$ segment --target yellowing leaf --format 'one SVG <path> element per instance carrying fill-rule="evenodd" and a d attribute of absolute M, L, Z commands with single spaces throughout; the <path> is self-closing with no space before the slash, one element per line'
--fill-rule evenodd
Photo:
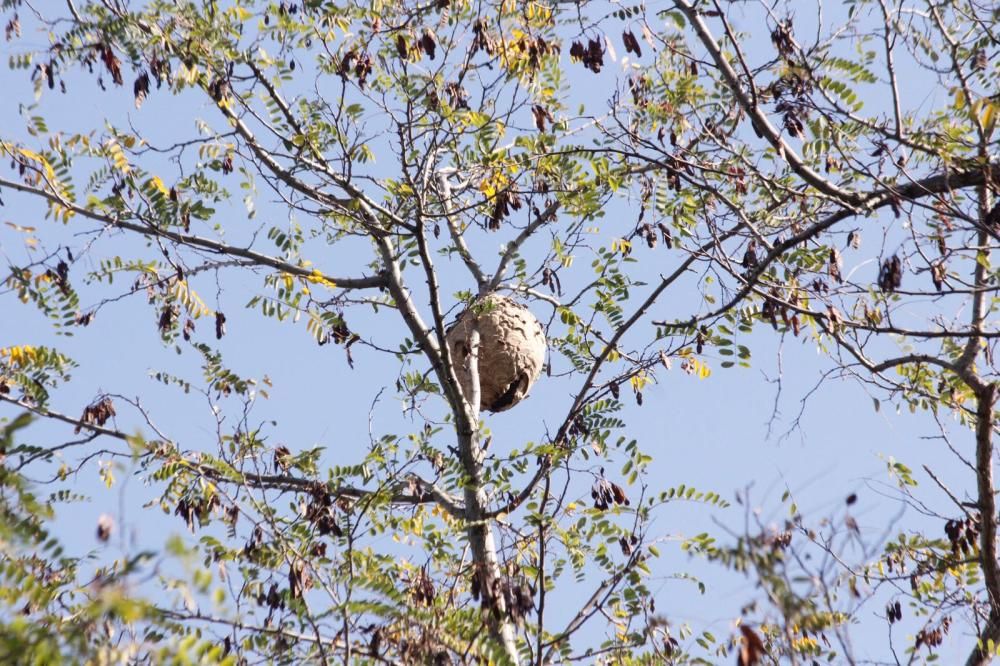
<path fill-rule="evenodd" d="M 44 156 L 36 152 L 26 148 L 20 148 L 19 151 L 22 155 L 28 159 L 41 165 L 47 178 L 51 181 L 55 181 L 55 174 L 53 169 Z"/>
<path fill-rule="evenodd" d="M 150 180 L 151 184 L 165 196 L 169 196 L 169 190 L 164 184 L 162 180 L 157 176 L 153 176 Z"/>
<path fill-rule="evenodd" d="M 981 120 L 983 127 L 987 130 L 992 130 L 996 120 L 996 115 L 997 105 L 987 101 L 983 106 Z"/>
<path fill-rule="evenodd" d="M 336 283 L 325 276 L 317 269 L 314 269 L 310 275 L 304 278 L 313 283 L 322 285 L 332 289 L 336 287 Z"/>
<path fill-rule="evenodd" d="M 31 160 L 39 162 L 45 162 L 41 155 L 29 149 L 25 148 L 20 148 L 19 151 L 21 154 Z"/>
<path fill-rule="evenodd" d="M 127 174 L 132 170 L 122 148 L 116 141 L 110 140 L 107 145 L 107 151 L 111 158 L 114 167 L 124 174 Z"/>
<path fill-rule="evenodd" d="M 4 348 L 0 348 L 0 358 L 8 357 L 8 365 L 12 367 L 15 366 L 22 368 L 32 363 L 36 357 L 36 349 L 30 345 L 23 345 L 21 346 L 15 346 Z"/>
<path fill-rule="evenodd" d="M 497 192 L 502 190 L 507 186 L 509 182 L 506 176 L 502 173 L 497 173 L 492 176 L 494 177 L 485 178 L 480 184 L 480 190 L 486 197 L 491 198 L 495 196 Z"/>
<path fill-rule="evenodd" d="M 197 319 L 203 316 L 211 315 L 212 311 L 194 290 L 190 288 L 189 284 L 185 280 L 175 282 L 171 289 L 174 296 L 184 307 L 186 311 L 192 319 Z"/>
<path fill-rule="evenodd" d="M 630 382 L 631 386 L 634 391 L 640 391 L 653 380 L 644 372 L 642 372 L 630 378 Z"/>
<path fill-rule="evenodd" d="M 611 252 L 619 252 L 624 255 L 630 254 L 632 243 L 628 240 L 623 238 L 619 238 L 612 241 L 611 248 Z"/>

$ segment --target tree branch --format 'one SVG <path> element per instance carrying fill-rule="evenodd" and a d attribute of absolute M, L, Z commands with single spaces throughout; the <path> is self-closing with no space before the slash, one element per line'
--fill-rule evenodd
<path fill-rule="evenodd" d="M 465 511 L 460 501 L 443 490 L 415 474 L 410 474 L 407 479 L 396 484 L 392 491 L 389 501 L 396 504 L 417 505 L 435 503 L 441 505 L 452 517 L 463 518 Z M 127 442 L 132 437 L 119 430 L 85 422 L 62 413 L 5 395 L 0 394 L 0 402 L 11 404 L 41 417 L 58 421 L 101 435 Z M 320 481 L 289 475 L 247 474 L 233 468 L 233 473 L 253 488 L 308 492 Z M 338 485 L 331 488 L 331 494 L 357 499 L 373 495 L 379 492 L 345 485 Z M 228 475 L 209 465 L 198 464 L 193 466 L 200 474 L 218 482 L 236 482 L 232 475 Z M 415 493 L 405 493 L 398 490 L 414 484 L 422 491 Z"/>
<path fill-rule="evenodd" d="M 617 572 L 600 584 L 590 596 L 586 602 L 574 616 L 560 633 L 545 644 L 548 648 L 542 663 L 550 663 L 554 654 L 560 643 L 581 628 L 602 606 L 614 589 L 629 572 L 635 564 L 639 551 L 635 551 L 625 565 Z"/>
<path fill-rule="evenodd" d="M 778 130 L 773 126 L 765 113 L 753 103 L 741 86 L 737 74 L 723 54 L 719 46 L 699 11 L 684 0 L 674 0 L 674 4 L 685 16 L 694 28 L 701 42 L 708 51 L 738 103 L 751 119 L 754 126 L 774 148 L 779 156 L 804 180 L 815 189 L 836 199 L 844 205 L 856 207 L 863 203 L 857 194 L 841 188 L 823 177 L 807 165 L 801 157 L 782 139 Z"/>
<path fill-rule="evenodd" d="M 274 257 L 243 248 L 233 246 L 200 236 L 186 234 L 156 227 L 150 224 L 144 225 L 136 224 L 88 209 L 71 202 L 52 192 L 0 177 L 0 187 L 8 187 L 16 191 L 41 197 L 84 217 L 103 223 L 112 227 L 169 240 L 181 245 L 200 248 L 224 255 L 248 259 L 258 265 L 270 267 L 285 273 L 306 278 L 322 278 L 324 282 L 329 282 L 342 289 L 358 289 L 375 288 L 387 286 L 387 278 L 383 275 L 357 278 L 337 277 L 328 276 L 315 270 L 291 264 Z"/>
<path fill-rule="evenodd" d="M 545 208 L 536 218 L 527 225 L 515 239 L 508 244 L 491 279 L 487 282 L 486 286 L 479 289 L 481 295 L 495 291 L 503 279 L 509 264 L 523 243 L 554 216 L 561 206 L 561 202 L 556 200 Z"/>
<path fill-rule="evenodd" d="M 952 174 L 947 171 L 896 187 L 881 188 L 861 198 L 860 209 L 841 209 L 774 246 L 759 263 L 750 275 L 743 278 L 744 284 L 729 300 L 718 308 L 700 317 L 700 319 L 710 318 L 723 314 L 743 301 L 772 263 L 787 251 L 815 237 L 831 227 L 864 211 L 870 212 L 888 206 L 896 199 L 914 200 L 958 189 L 984 185 L 985 179 L 982 167 Z M 703 251 L 718 243 L 713 241 L 701 247 Z M 718 238 L 720 242 L 731 237 L 732 232 Z M 667 322 L 654 322 L 657 325 L 667 325 Z M 996 168 L 1000 163 L 993 163 L 990 168 Z"/>
<path fill-rule="evenodd" d="M 445 217 L 449 232 L 460 257 L 476 281 L 478 289 L 482 292 L 483 287 L 487 280 L 481 268 L 472 256 L 456 220 L 453 211 L 451 201 L 451 189 L 446 173 L 439 173 L 438 178 L 441 191 L 440 196 L 445 212 Z"/>
<path fill-rule="evenodd" d="M 975 666 L 991 662 L 994 654 L 986 646 L 1000 640 L 1000 566 L 997 559 L 997 512 L 993 471 L 993 448 L 992 441 L 994 422 L 994 410 L 997 394 L 997 386 L 991 383 L 977 393 L 976 454 L 977 500 L 980 518 L 980 552 L 978 557 L 983 573 L 990 609 L 987 624 L 979 637 L 977 646 L 969 656 L 966 665 Z"/>

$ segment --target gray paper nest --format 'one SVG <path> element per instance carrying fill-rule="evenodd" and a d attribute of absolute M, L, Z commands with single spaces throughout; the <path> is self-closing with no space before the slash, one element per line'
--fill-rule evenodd
<path fill-rule="evenodd" d="M 470 359 L 471 355 L 470 340 L 473 324 L 477 322 L 480 338 L 478 357 L 478 372 L 480 383 L 480 410 L 498 412 L 509 409 L 524 399 L 541 373 L 545 361 L 546 341 L 542 326 L 528 308 L 509 298 L 495 294 L 490 294 L 478 300 L 469 308 L 460 314 L 456 322 L 447 332 L 447 342 L 464 392 L 467 397 L 471 391 Z"/>

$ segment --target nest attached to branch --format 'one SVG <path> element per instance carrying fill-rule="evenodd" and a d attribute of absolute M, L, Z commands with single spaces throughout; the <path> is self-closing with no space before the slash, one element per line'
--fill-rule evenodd
<path fill-rule="evenodd" d="M 528 308 L 507 297 L 491 294 L 477 300 L 472 306 L 460 314 L 456 322 L 447 332 L 447 342 L 465 396 L 472 394 L 470 366 L 471 354 L 470 340 L 474 323 L 478 328 L 480 338 L 478 352 L 478 371 L 480 387 L 480 410 L 498 412 L 508 410 L 525 398 L 531 387 L 540 375 L 545 362 L 546 342 L 542 326 Z"/>

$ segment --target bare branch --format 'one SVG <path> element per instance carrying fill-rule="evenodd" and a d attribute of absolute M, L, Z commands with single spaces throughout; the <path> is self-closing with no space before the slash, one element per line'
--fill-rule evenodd
<path fill-rule="evenodd" d="M 440 196 L 446 213 L 445 218 L 451 237 L 462 260 L 476 281 L 477 287 L 481 290 L 486 282 L 486 278 L 480 266 L 474 259 L 465 241 L 457 219 L 453 212 L 451 199 L 452 193 L 447 174 L 440 172 L 438 178 L 441 191 Z"/>
<path fill-rule="evenodd" d="M 481 287 L 480 294 L 484 294 L 496 290 L 500 283 L 504 279 L 506 271 L 511 261 L 525 241 L 529 238 L 542 226 L 551 220 L 561 206 L 560 202 L 556 200 L 539 213 L 518 235 L 515 239 L 508 244 L 492 277 L 487 283 L 485 288 Z"/>

